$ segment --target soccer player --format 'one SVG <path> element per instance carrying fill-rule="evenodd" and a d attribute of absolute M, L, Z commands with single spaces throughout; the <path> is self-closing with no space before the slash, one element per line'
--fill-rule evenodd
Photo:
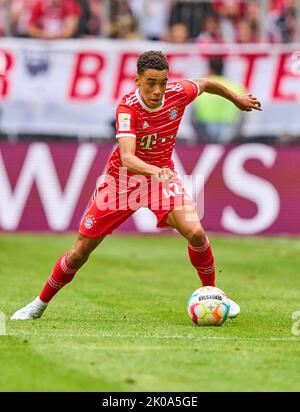
<path fill-rule="evenodd" d="M 109 234 L 130 216 L 140 207 L 146 206 L 156 215 L 158 227 L 173 227 L 188 241 L 188 252 L 191 263 L 197 271 L 203 286 L 215 286 L 215 270 L 213 253 L 208 239 L 202 226 L 194 204 L 185 192 L 181 182 L 176 173 L 171 157 L 175 145 L 176 135 L 186 106 L 202 93 L 213 93 L 228 99 L 242 111 L 262 110 L 260 102 L 252 94 L 238 95 L 215 81 L 206 79 L 184 80 L 168 84 L 168 61 L 160 51 L 147 51 L 138 58 L 136 79 L 137 89 L 124 96 L 117 108 L 116 115 L 116 124 L 118 145 L 108 160 L 104 182 L 96 189 L 81 222 L 77 239 L 69 251 L 59 258 L 40 294 L 35 300 L 16 312 L 11 318 L 15 320 L 35 319 L 41 316 L 56 293 L 73 279 L 76 273 L 88 259 L 90 254 L 103 240 Z M 239 314 L 241 308 L 231 300 L 229 316 L 233 318 Z"/>

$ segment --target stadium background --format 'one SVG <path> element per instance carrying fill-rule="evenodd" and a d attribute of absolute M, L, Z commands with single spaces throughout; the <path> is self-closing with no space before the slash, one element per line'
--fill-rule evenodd
<path fill-rule="evenodd" d="M 188 262 L 184 245 L 177 237 L 147 236 L 157 233 L 153 216 L 145 210 L 139 211 L 118 230 L 124 236 L 107 239 L 82 271 L 82 276 L 61 294 L 40 323 L 25 326 L 7 323 L 8 336 L 1 339 L 1 389 L 6 390 L 254 390 L 299 390 L 298 352 L 298 330 L 291 336 L 292 314 L 299 309 L 295 268 L 299 267 L 300 201 L 299 176 L 300 144 L 300 5 L 298 0 L 231 1 L 135 0 L 67 0 L 72 23 L 67 33 L 63 31 L 64 20 L 52 15 L 46 21 L 43 35 L 37 30 L 29 8 L 49 0 L 0 0 L 0 177 L 1 311 L 8 316 L 31 299 L 45 280 L 57 256 L 71 244 L 73 237 L 63 233 L 76 231 L 81 216 L 115 142 L 114 129 L 114 112 L 120 97 L 134 86 L 136 56 L 146 50 L 163 50 L 170 60 L 170 80 L 207 76 L 209 60 L 216 58 L 224 62 L 224 77 L 252 92 L 262 102 L 263 112 L 246 113 L 224 139 L 198 132 L 194 103 L 187 111 L 179 133 L 174 160 L 181 176 L 203 174 L 205 206 L 203 224 L 209 232 L 217 259 L 217 265 L 225 274 L 218 284 L 241 303 L 243 317 L 217 330 L 198 331 L 190 327 L 185 312 L 186 298 L 199 284 Z M 52 373 L 41 373 L 40 367 Z"/>
<path fill-rule="evenodd" d="M 134 79 L 136 58 L 143 50 L 162 49 L 170 60 L 170 80 L 207 76 L 209 59 L 216 57 L 224 61 L 224 77 L 252 92 L 262 101 L 263 113 L 244 114 L 240 127 L 222 139 L 198 132 L 194 104 L 187 110 L 179 133 L 176 151 L 176 163 L 181 175 L 201 173 L 205 176 L 205 203 L 204 224 L 210 231 L 240 234 L 281 233 L 300 234 L 300 223 L 298 206 L 300 194 L 297 182 L 300 133 L 299 119 L 300 101 L 299 12 L 296 1 L 233 2 L 173 1 L 69 1 L 70 13 L 74 20 L 74 28 L 67 34 L 62 35 L 63 18 L 51 13 L 44 18 L 45 32 L 51 40 L 39 39 L 42 35 L 33 31 L 38 25 L 33 17 L 37 1 L 30 0 L 2 1 L 0 31 L 4 37 L 0 38 L 2 75 L 0 79 L 0 180 L 1 184 L 0 231 L 57 231 L 76 230 L 78 222 L 98 177 L 103 173 L 105 161 L 115 143 L 114 130 L 114 113 L 117 103 L 126 92 L 134 87 Z M 155 218 L 143 209 L 117 231 L 156 232 Z M 201 96 L 198 104 L 201 112 Z"/>

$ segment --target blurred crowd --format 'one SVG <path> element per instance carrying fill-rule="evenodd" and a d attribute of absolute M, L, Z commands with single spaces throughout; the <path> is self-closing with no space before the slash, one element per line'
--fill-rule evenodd
<path fill-rule="evenodd" d="M 182 0 L 0 0 L 0 36 L 11 36 L 47 39 L 61 39 L 90 36 L 123 39 L 142 39 L 159 40 L 177 43 L 191 42 L 210 43 L 225 43 L 229 42 L 246 43 L 255 43 L 265 41 L 273 43 L 285 43 L 294 42 L 300 39 L 299 26 L 297 22 L 297 0 L 269 0 L 265 2 L 252 0 L 243 1 L 229 0 L 194 1 Z M 268 5 L 264 10 L 263 4 Z"/>

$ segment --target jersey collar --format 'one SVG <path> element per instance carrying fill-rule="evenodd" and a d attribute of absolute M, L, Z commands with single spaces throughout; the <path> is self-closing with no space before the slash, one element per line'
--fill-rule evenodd
<path fill-rule="evenodd" d="M 163 96 L 162 103 L 159 107 L 155 108 L 149 108 L 143 101 L 140 95 L 139 90 L 140 89 L 136 89 L 135 92 L 135 94 L 139 102 L 144 109 L 150 112 L 155 112 L 161 110 L 164 105 L 165 99 L 165 95 Z"/>

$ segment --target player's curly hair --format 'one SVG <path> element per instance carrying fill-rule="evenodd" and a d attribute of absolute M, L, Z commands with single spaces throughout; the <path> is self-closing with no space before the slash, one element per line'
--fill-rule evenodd
<path fill-rule="evenodd" d="M 164 54 L 160 51 L 147 51 L 140 55 L 137 61 L 137 74 L 142 75 L 147 69 L 164 70 L 166 69 L 169 70 L 169 67 L 167 59 Z"/>

